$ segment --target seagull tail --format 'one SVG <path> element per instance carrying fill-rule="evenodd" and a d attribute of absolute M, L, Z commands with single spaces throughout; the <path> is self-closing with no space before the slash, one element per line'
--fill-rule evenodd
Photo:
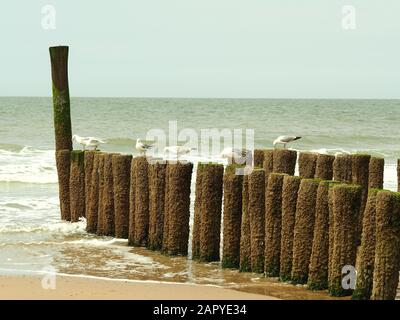
<path fill-rule="evenodd" d="M 293 141 L 301 139 L 303 137 L 296 136 Z"/>

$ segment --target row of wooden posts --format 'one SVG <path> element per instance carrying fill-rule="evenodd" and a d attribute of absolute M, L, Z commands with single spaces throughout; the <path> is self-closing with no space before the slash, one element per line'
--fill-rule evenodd
<path fill-rule="evenodd" d="M 338 296 L 353 294 L 356 299 L 387 299 L 396 297 L 400 261 L 400 197 L 398 193 L 383 191 L 384 160 L 366 155 L 348 155 L 338 156 L 310 153 L 299 153 L 299 176 L 294 176 L 297 152 L 289 150 L 255 150 L 253 172 L 244 176 L 236 174 L 236 165 L 225 166 L 213 163 L 198 163 L 197 170 L 192 246 L 192 259 L 207 262 L 221 260 L 223 268 L 236 268 L 243 272 L 261 273 L 297 284 L 307 284 L 310 289 L 328 289 L 331 295 Z M 89 151 L 76 151 L 62 150 L 57 152 L 62 219 L 77 222 L 81 216 L 87 218 L 87 231 L 95 234 L 129 239 L 129 245 L 142 246 L 171 255 L 188 255 L 191 181 L 193 164 L 188 162 L 168 162 L 127 155 Z M 342 287 L 344 266 L 352 266 L 358 269 L 357 287 L 354 292 Z M 220 241 L 221 232 L 223 236 L 221 258 Z"/>

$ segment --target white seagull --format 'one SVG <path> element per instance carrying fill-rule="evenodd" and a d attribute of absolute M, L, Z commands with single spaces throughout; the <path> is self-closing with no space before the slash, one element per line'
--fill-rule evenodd
<path fill-rule="evenodd" d="M 147 151 L 151 149 L 154 146 L 149 144 L 144 143 L 138 138 L 136 142 L 136 148 L 140 153 L 145 155 Z"/>
<path fill-rule="evenodd" d="M 252 154 L 250 150 L 245 149 L 241 149 L 229 147 L 225 148 L 224 148 L 220 154 L 220 157 L 224 159 L 228 159 L 228 161 L 233 162 L 233 160 L 240 160 L 246 157 L 246 158 Z"/>
<path fill-rule="evenodd" d="M 300 139 L 303 137 L 295 136 L 279 136 L 273 143 L 273 144 L 275 148 L 276 144 L 283 144 L 284 148 L 286 147 L 286 144 Z"/>
<path fill-rule="evenodd" d="M 182 156 L 188 154 L 193 150 L 196 150 L 196 148 L 191 148 L 183 146 L 170 146 L 164 148 L 164 156 L 167 152 L 169 154 L 173 153 L 172 154 L 176 155 L 176 159 L 178 160 L 180 156 Z"/>
<path fill-rule="evenodd" d="M 95 137 L 81 137 L 75 134 L 74 136 L 73 134 L 72 140 L 78 143 L 83 146 L 83 150 L 85 150 L 86 147 L 91 147 L 95 148 L 92 150 L 97 150 L 98 146 L 107 142 Z"/>

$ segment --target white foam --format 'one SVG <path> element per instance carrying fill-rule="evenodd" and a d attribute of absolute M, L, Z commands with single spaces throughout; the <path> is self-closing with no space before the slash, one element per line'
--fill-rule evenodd
<path fill-rule="evenodd" d="M 22 233 L 27 232 L 25 233 L 40 232 L 48 232 L 58 234 L 79 234 L 86 233 L 85 228 L 86 230 L 86 221 L 83 217 L 79 222 L 75 223 L 65 222 L 60 222 L 46 223 L 38 225 L 17 225 L 13 224 L 7 225 L 0 225 L 0 233 Z"/>

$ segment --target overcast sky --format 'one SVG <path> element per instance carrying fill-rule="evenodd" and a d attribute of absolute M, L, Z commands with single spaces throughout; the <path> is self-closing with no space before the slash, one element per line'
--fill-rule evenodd
<path fill-rule="evenodd" d="M 54 45 L 70 45 L 70 90 L 72 96 L 189 97 L 295 98 L 400 98 L 400 0 L 394 0 L 337 0 L 116 0 L 110 1 L 78 0 L 0 0 L 0 96 L 51 96 L 51 89 L 48 47 Z M 342 23 L 342 5 L 353 5 L 356 10 L 356 29 L 344 29 Z M 44 5 L 53 5 L 56 11 L 56 29 L 42 29 L 43 15 L 41 11 Z"/>

